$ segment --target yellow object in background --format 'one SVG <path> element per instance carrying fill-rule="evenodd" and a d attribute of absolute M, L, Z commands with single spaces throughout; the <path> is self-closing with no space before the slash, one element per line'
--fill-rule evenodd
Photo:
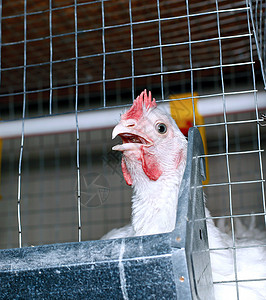
<path fill-rule="evenodd" d="M 198 100 L 198 95 L 194 93 L 194 110 L 193 108 L 192 95 L 189 93 L 185 94 L 171 95 L 169 99 L 184 99 L 182 100 L 178 100 L 170 102 L 170 107 L 171 115 L 176 122 L 179 128 L 183 134 L 187 137 L 188 135 L 189 128 L 194 126 L 193 110 L 195 114 L 195 125 L 204 125 L 204 120 L 203 116 L 199 114 L 197 106 Z M 205 127 L 198 127 L 203 141 L 203 143 L 205 154 L 207 154 L 207 145 Z M 202 183 L 206 185 L 209 181 L 209 177 L 208 160 L 209 159 L 205 158 L 206 166 L 206 180 Z"/>

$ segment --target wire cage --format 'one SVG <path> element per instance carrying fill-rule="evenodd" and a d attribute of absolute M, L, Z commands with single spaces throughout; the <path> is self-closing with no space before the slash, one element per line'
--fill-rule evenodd
<path fill-rule="evenodd" d="M 204 182 L 204 191 L 207 196 L 207 205 L 215 222 L 233 237 L 233 241 L 255 222 L 262 235 L 266 225 L 266 212 L 263 161 L 263 148 L 266 137 L 264 112 L 266 108 L 265 90 L 265 1 L 190 0 L 182 1 L 157 0 L 151 1 L 127 0 L 83 0 L 39 1 L 26 0 L 22 1 L 1 1 L 0 11 L 1 17 L 0 30 L 1 34 L 0 138 L 1 179 L 0 190 L 0 247 L 4 249 L 61 243 L 97 240 L 110 230 L 130 223 L 131 205 L 131 190 L 124 181 L 120 168 L 120 156 L 110 150 L 113 144 L 111 137 L 112 128 L 118 121 L 121 112 L 128 107 L 143 89 L 151 90 L 158 103 L 168 108 L 170 101 L 197 101 L 198 111 L 204 118 L 204 125 L 194 116 L 191 126 L 205 129 L 207 153 L 203 156 L 208 159 L 208 182 Z M 265 247 L 266 245 L 250 245 L 247 240 L 247 247 Z M 238 280 L 235 272 L 236 290 Z"/>

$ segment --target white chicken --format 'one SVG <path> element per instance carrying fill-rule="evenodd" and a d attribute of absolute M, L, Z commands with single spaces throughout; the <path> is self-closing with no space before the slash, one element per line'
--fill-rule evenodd
<path fill-rule="evenodd" d="M 123 144 L 114 146 L 112 150 L 122 151 L 122 171 L 127 184 L 133 186 L 132 207 L 132 217 L 131 224 L 119 229 L 114 229 L 102 238 L 106 239 L 164 233 L 172 231 L 175 226 L 179 188 L 181 183 L 186 163 L 187 141 L 172 118 L 167 114 L 158 109 L 155 100 L 145 90 L 135 100 L 131 108 L 121 116 L 121 120 L 113 130 L 112 139 L 119 135 L 122 139 Z M 236 299 L 245 300 L 259 300 L 266 299 L 266 281 L 261 279 L 266 279 L 266 249 L 261 241 L 243 239 L 236 241 L 237 250 L 233 250 L 234 245 L 230 236 L 216 227 L 212 219 L 207 219 L 208 234 L 210 251 L 213 279 L 215 296 L 216 300 L 232 300 Z M 210 217 L 210 213 L 206 207 L 206 218 Z M 238 283 L 238 296 L 236 286 L 236 272 Z M 248 245 L 258 245 L 255 247 L 243 247 Z M 229 281 L 229 283 L 220 283 L 224 281 Z"/>

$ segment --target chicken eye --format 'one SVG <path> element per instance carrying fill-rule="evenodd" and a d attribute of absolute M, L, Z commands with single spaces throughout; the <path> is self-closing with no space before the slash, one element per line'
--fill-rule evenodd
<path fill-rule="evenodd" d="M 167 132 L 167 126 L 163 123 L 158 123 L 156 126 L 157 131 L 161 134 L 163 134 Z"/>

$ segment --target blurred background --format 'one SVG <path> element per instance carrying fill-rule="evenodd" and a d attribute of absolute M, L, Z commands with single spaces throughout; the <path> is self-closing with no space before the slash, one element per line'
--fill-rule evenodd
<path fill-rule="evenodd" d="M 0 133 L 2 148 L 1 152 L 0 213 L 0 248 L 18 248 L 18 192 L 21 191 L 22 246 L 78 241 L 77 168 L 77 156 L 80 164 L 82 240 L 98 239 L 112 228 L 123 226 L 130 221 L 131 205 L 131 189 L 124 181 L 120 168 L 120 155 L 110 150 L 117 141 L 111 141 L 112 125 L 105 125 L 105 111 L 113 118 L 113 126 L 119 119 L 119 115 L 144 88 L 151 90 L 156 100 L 167 105 L 170 98 L 180 101 L 191 101 L 191 96 L 198 100 L 199 113 L 204 119 L 208 159 L 209 175 L 206 183 L 207 205 L 214 217 L 229 219 L 233 216 L 248 226 L 252 215 L 259 227 L 265 228 L 265 203 L 263 173 L 263 162 L 266 132 L 261 114 L 266 112 L 266 103 L 262 62 L 265 61 L 265 1 L 224 1 L 220 0 L 188 1 L 155 0 L 151 1 L 127 0 L 80 1 L 82 0 L 1 1 L 1 42 Z M 93 127 L 79 128 L 79 149 L 77 153 L 77 127 L 44 132 L 49 120 L 63 116 L 71 117 L 85 113 L 89 123 L 94 113 L 98 113 Z M 44 129 L 33 133 L 21 132 L 22 120 L 36 122 L 36 127 Z M 68 121 L 59 118 L 60 127 L 68 127 Z M 21 161 L 21 186 L 18 185 L 19 167 Z M 203 125 L 196 120 L 196 125 Z"/>

